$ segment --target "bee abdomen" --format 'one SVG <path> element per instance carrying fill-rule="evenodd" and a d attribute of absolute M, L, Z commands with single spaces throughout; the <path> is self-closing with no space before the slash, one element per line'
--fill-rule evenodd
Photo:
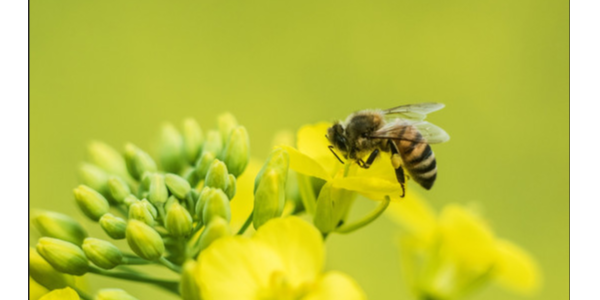
<path fill-rule="evenodd" d="M 426 143 L 419 143 L 410 149 L 411 151 L 404 152 L 403 159 L 405 167 L 414 180 L 424 188 L 428 190 L 432 187 L 437 175 L 437 167 L 434 154 L 430 146 Z"/>

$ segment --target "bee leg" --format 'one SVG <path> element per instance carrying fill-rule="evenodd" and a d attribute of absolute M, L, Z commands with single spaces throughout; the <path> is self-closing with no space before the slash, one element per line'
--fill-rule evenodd
<path fill-rule="evenodd" d="M 396 176 L 398 181 L 399 182 L 402 189 L 402 193 L 400 196 L 402 199 L 405 195 L 405 177 L 404 170 L 401 165 L 399 167 L 395 169 Z"/>
<path fill-rule="evenodd" d="M 364 161 L 360 158 L 356 160 L 357 164 L 362 168 L 366 169 L 370 168 L 370 167 L 376 158 L 379 153 L 379 149 L 375 149 L 368 157 L 366 162 Z"/>
<path fill-rule="evenodd" d="M 340 162 L 340 163 L 344 164 L 344 163 L 337 154 L 334 150 L 334 146 L 333 145 L 329 145 L 328 147 L 329 149 Z"/>
<path fill-rule="evenodd" d="M 400 184 L 402 189 L 402 193 L 400 196 L 402 199 L 405 195 L 405 180 L 406 180 L 403 167 L 402 166 L 402 159 L 400 155 L 396 145 L 392 142 L 390 140 L 390 147 L 392 155 L 391 158 L 393 167 L 394 167 L 397 180 Z"/>

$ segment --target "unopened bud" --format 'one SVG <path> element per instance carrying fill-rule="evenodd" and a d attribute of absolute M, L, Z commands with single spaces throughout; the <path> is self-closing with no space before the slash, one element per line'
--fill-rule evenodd
<path fill-rule="evenodd" d="M 51 265 L 57 270 L 64 273 L 81 276 L 87 272 L 88 268 L 88 261 L 81 248 L 72 243 L 53 238 L 43 237 L 40 238 L 36 247 L 38 253 Z"/>
<path fill-rule="evenodd" d="M 158 211 L 156 207 L 146 199 L 143 199 L 140 201 L 145 208 L 151 213 L 152 217 L 156 219 L 158 215 Z"/>
<path fill-rule="evenodd" d="M 221 135 L 218 131 L 213 130 L 209 130 L 207 133 L 206 140 L 203 146 L 202 154 L 203 153 L 212 153 L 216 158 L 220 154 L 223 148 L 223 139 Z"/>
<path fill-rule="evenodd" d="M 125 178 L 129 177 L 126 165 L 125 160 L 121 154 L 116 150 L 110 146 L 102 142 L 97 141 L 93 141 L 88 144 L 88 152 L 90 161 L 94 164 L 103 169 L 109 173 L 124 177 Z"/>
<path fill-rule="evenodd" d="M 69 287 L 65 287 L 65 288 L 53 290 L 38 299 L 40 300 L 80 300 L 79 294 L 73 289 Z"/>
<path fill-rule="evenodd" d="M 140 200 L 136 197 L 133 195 L 131 194 L 124 198 L 124 204 L 128 207 L 135 203 L 139 202 Z"/>
<path fill-rule="evenodd" d="M 182 206 L 176 201 L 168 208 L 165 224 L 166 229 L 168 230 L 170 234 L 176 237 L 183 237 L 187 236 L 191 233 L 192 227 L 192 218 L 189 212 Z"/>
<path fill-rule="evenodd" d="M 149 190 L 148 200 L 152 203 L 158 206 L 163 203 L 167 201 L 168 197 L 168 192 L 167 188 L 165 184 L 165 179 L 163 175 L 156 173 L 150 175 L 150 179 Z"/>
<path fill-rule="evenodd" d="M 138 299 L 129 294 L 125 291 L 121 289 L 113 288 L 109 288 L 111 289 L 103 289 L 98 291 L 94 298 L 94 300 L 138 300 Z"/>
<path fill-rule="evenodd" d="M 123 259 L 123 256 L 120 250 L 110 242 L 94 238 L 86 238 L 83 244 L 82 248 L 87 258 L 100 268 L 107 269 L 111 269 L 121 264 Z"/>
<path fill-rule="evenodd" d="M 154 224 L 155 218 L 145 204 L 140 201 L 138 202 L 133 204 L 129 207 L 129 211 L 128 215 L 129 219 L 133 219 L 138 220 L 148 225 L 153 226 Z"/>
<path fill-rule="evenodd" d="M 109 209 L 109 205 L 107 201 L 104 196 L 89 187 L 84 185 L 79 185 L 74 191 L 75 198 L 78 205 L 83 212 L 90 218 L 95 221 L 98 221 Z"/>
<path fill-rule="evenodd" d="M 110 176 L 107 172 L 99 167 L 92 164 L 86 163 L 81 163 L 79 166 L 79 176 L 81 180 L 84 184 L 97 191 L 106 197 L 110 195 L 108 184 L 108 180 Z"/>
<path fill-rule="evenodd" d="M 137 220 L 130 220 L 127 225 L 126 236 L 128 244 L 132 251 L 140 257 L 144 259 L 152 261 L 156 260 L 162 256 L 165 250 L 165 246 L 161 237 L 153 228 L 142 222 Z"/>
<path fill-rule="evenodd" d="M 186 194 L 185 198 L 185 202 L 189 211 L 192 213 L 195 211 L 195 207 L 198 202 L 200 194 L 196 189 L 192 189 Z"/>
<path fill-rule="evenodd" d="M 179 199 L 184 199 L 186 194 L 190 191 L 191 187 L 188 181 L 181 177 L 177 175 L 173 174 L 165 174 L 165 181 L 166 185 L 170 192 L 174 195 Z"/>
<path fill-rule="evenodd" d="M 184 144 L 184 150 L 186 158 L 190 164 L 195 163 L 200 153 L 204 140 L 203 132 L 198 124 L 194 119 L 189 118 L 183 121 L 183 132 L 182 132 Z"/>
<path fill-rule="evenodd" d="M 267 159 L 266 163 L 264 164 L 262 168 L 257 175 L 255 181 L 255 192 L 264 173 L 274 171 L 281 175 L 284 182 L 288 181 L 287 180 L 287 176 L 289 167 L 289 155 L 287 151 L 278 147 L 277 149 L 273 150 Z"/>
<path fill-rule="evenodd" d="M 183 264 L 181 279 L 179 288 L 180 294 L 183 300 L 201 300 L 199 287 L 196 279 L 198 270 L 197 269 L 197 261 L 190 259 Z"/>
<path fill-rule="evenodd" d="M 177 173 L 184 166 L 185 162 L 183 155 L 184 153 L 184 145 L 183 138 L 175 126 L 169 123 L 167 123 L 162 125 L 160 132 L 159 155 L 160 164 L 166 172 Z"/>
<path fill-rule="evenodd" d="M 231 113 L 227 112 L 222 114 L 217 117 L 217 120 L 219 131 L 223 140 L 223 141 L 227 141 L 230 135 L 234 128 L 238 126 L 238 123 L 235 117 Z"/>
<path fill-rule="evenodd" d="M 210 167 L 215 159 L 216 159 L 216 155 L 210 152 L 203 152 L 201 156 L 198 160 L 196 164 L 195 173 L 196 171 L 196 176 L 200 179 L 204 179 L 206 176 Z"/>
<path fill-rule="evenodd" d="M 66 215 L 54 212 L 44 212 L 36 215 L 32 220 L 34 225 L 38 230 L 42 236 L 50 237 L 59 239 L 70 242 L 77 245 L 81 245 L 83 241 L 87 236 L 87 233 L 79 223 L 72 218 Z"/>
<path fill-rule="evenodd" d="M 124 239 L 126 235 L 125 235 L 127 224 L 122 218 L 116 217 L 109 212 L 101 217 L 100 222 L 99 220 L 100 225 L 107 235 L 116 240 L 120 239 Z"/>
<path fill-rule="evenodd" d="M 222 218 L 217 216 L 212 219 L 202 233 L 200 237 L 200 245 L 201 251 L 208 247 L 211 243 L 219 238 L 226 236 L 231 236 L 232 234 L 228 221 Z"/>
<path fill-rule="evenodd" d="M 223 191 L 219 189 L 213 189 L 208 192 L 207 197 L 202 209 L 202 220 L 204 224 L 208 224 L 213 218 L 218 216 L 225 219 L 229 222 L 231 218 L 231 212 L 230 207 L 229 200 Z"/>
<path fill-rule="evenodd" d="M 70 275 L 65 274 L 59 272 L 54 268 L 39 254 L 35 248 L 30 247 L 29 252 L 29 275 L 38 283 L 46 288 L 51 290 L 56 289 L 63 288 L 74 283 L 74 278 Z"/>
<path fill-rule="evenodd" d="M 223 153 L 223 159 L 230 173 L 237 177 L 242 174 L 249 162 L 250 158 L 250 144 L 248 134 L 244 126 L 239 126 L 232 130 Z"/>
<path fill-rule="evenodd" d="M 145 172 L 155 172 L 157 169 L 156 164 L 149 154 L 148 154 L 136 146 L 130 143 L 125 146 L 125 159 L 128 170 L 132 177 L 138 181 Z"/>
<path fill-rule="evenodd" d="M 284 182 L 281 175 L 277 172 L 272 170 L 263 175 L 255 192 L 253 222 L 255 228 L 258 228 L 271 219 L 281 216 L 285 202 L 285 191 Z"/>
<path fill-rule="evenodd" d="M 131 194 L 131 190 L 127 184 L 124 180 L 117 176 L 111 176 L 108 180 L 108 186 L 110 193 L 112 197 L 116 203 L 123 203 L 125 198 Z"/>
<path fill-rule="evenodd" d="M 228 172 L 227 167 L 224 163 L 219 160 L 215 160 L 211 165 L 206 176 L 205 182 L 205 186 L 207 186 L 220 189 L 224 191 L 226 190 L 228 181 Z"/>
<path fill-rule="evenodd" d="M 210 187 L 205 187 L 200 191 L 198 199 L 194 209 L 195 214 L 194 215 L 194 219 L 199 221 L 199 222 L 204 224 L 203 221 L 203 209 L 207 200 L 209 197 L 209 195 L 212 195 L 214 189 Z"/>
<path fill-rule="evenodd" d="M 228 176 L 227 187 L 225 191 L 226 194 L 231 201 L 235 195 L 237 186 L 236 182 L 236 178 L 234 175 L 230 174 Z"/>

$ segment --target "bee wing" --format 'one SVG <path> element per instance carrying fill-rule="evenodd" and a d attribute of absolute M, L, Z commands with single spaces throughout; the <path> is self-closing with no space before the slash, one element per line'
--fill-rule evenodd
<path fill-rule="evenodd" d="M 389 123 L 369 136 L 371 138 L 382 138 L 394 140 L 404 140 L 418 142 L 425 142 L 431 144 L 443 143 L 450 139 L 449 135 L 441 128 L 431 123 L 425 121 L 409 120 L 396 119 L 395 121 Z M 415 140 L 410 137 L 402 136 L 401 132 L 404 127 L 410 127 L 410 126 L 414 127 L 418 130 L 423 139 Z"/>
<path fill-rule="evenodd" d="M 404 105 L 388 109 L 383 111 L 384 115 L 389 115 L 393 114 L 396 115 L 400 115 L 401 118 L 411 120 L 421 120 L 425 119 L 426 115 L 432 112 L 442 109 L 445 105 L 441 103 L 421 103 L 417 104 Z"/>

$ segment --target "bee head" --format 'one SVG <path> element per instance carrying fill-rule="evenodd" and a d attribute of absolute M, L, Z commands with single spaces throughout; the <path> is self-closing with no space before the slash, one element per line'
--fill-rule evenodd
<path fill-rule="evenodd" d="M 336 122 L 333 126 L 329 128 L 327 133 L 327 137 L 330 143 L 345 154 L 347 153 L 347 140 L 346 138 L 344 129 L 342 125 L 338 122 Z"/>

